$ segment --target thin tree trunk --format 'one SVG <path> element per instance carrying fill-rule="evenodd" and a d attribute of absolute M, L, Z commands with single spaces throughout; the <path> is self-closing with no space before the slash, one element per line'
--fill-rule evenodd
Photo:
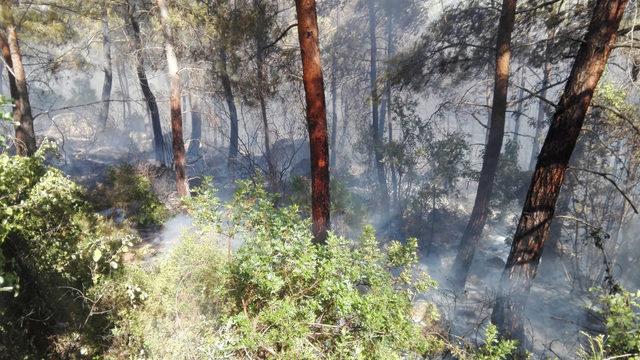
<path fill-rule="evenodd" d="M 221 46 L 219 56 L 221 61 L 222 69 L 220 75 L 227 105 L 229 111 L 230 123 L 230 135 L 229 144 L 228 161 L 227 168 L 233 177 L 237 166 L 238 156 L 239 130 L 239 122 L 232 85 L 228 72 L 228 61 L 225 49 Z"/>
<path fill-rule="evenodd" d="M 521 346 L 525 346 L 524 319 L 523 312 L 534 277 L 535 278 L 543 247 L 548 237 L 550 225 L 568 164 L 574 149 L 595 90 L 604 70 L 617 36 L 617 31 L 623 15 L 627 0 L 597 0 L 587 34 L 581 44 L 563 94 L 559 102 L 538 160 L 515 234 L 510 253 L 502 276 L 498 293 L 491 320 L 505 336 L 520 340 Z"/>
<path fill-rule="evenodd" d="M 264 61 L 264 48 L 266 44 L 265 35 L 266 30 L 264 25 L 265 17 L 265 12 L 264 7 L 260 0 L 253 0 L 253 4 L 257 14 L 255 34 L 256 48 L 256 58 L 257 92 L 261 113 L 261 118 L 263 123 L 264 137 L 264 145 L 270 181 L 272 187 L 277 188 L 276 172 L 273 158 L 271 154 L 271 147 L 270 132 L 266 107 L 265 88 Z"/>
<path fill-rule="evenodd" d="M 3 92 L 4 86 L 3 78 L 3 74 L 2 76 L 4 69 L 4 61 L 0 61 L 0 94 L 4 93 Z"/>
<path fill-rule="evenodd" d="M 392 6 L 391 2 L 387 2 L 387 15 L 388 19 L 387 24 L 387 73 L 390 73 L 391 60 L 395 54 L 394 31 L 393 15 L 391 7 Z M 386 79 L 385 94 L 385 106 L 381 108 L 386 115 L 388 127 L 388 144 L 393 142 L 392 106 L 392 92 L 390 78 Z M 393 202 L 394 206 L 397 206 L 398 194 L 397 195 L 398 187 L 398 182 L 395 165 L 393 162 L 390 166 L 392 189 L 391 188 Z M 385 129 L 381 129 L 382 134 Z"/>
<path fill-rule="evenodd" d="M 16 153 L 21 156 L 30 156 L 34 154 L 36 150 L 36 140 L 26 78 L 24 67 L 22 60 L 22 55 L 16 29 L 11 22 L 6 29 L 8 37 L 7 41 L 9 47 L 11 58 L 11 63 L 15 84 L 14 109 L 15 132 Z M 9 15 L 10 21 L 12 21 L 12 15 Z"/>
<path fill-rule="evenodd" d="M 191 133 L 187 152 L 191 158 L 195 160 L 199 159 L 200 155 L 200 149 L 202 133 L 202 118 L 200 110 L 199 101 L 196 97 L 195 105 L 193 101 L 192 102 L 191 94 L 189 94 L 188 99 L 190 111 L 191 121 Z"/>
<path fill-rule="evenodd" d="M 518 92 L 518 104 L 514 118 L 514 125 L 512 138 L 516 145 L 516 150 L 518 153 L 519 147 L 520 120 L 523 114 L 524 108 L 524 99 L 523 101 L 525 95 L 524 90 L 525 85 L 526 73 L 523 68 L 522 72 L 519 91 Z M 518 158 L 516 155 L 516 161 Z"/>
<path fill-rule="evenodd" d="M 296 10 L 298 22 L 298 30 L 303 69 L 303 80 L 305 92 L 307 121 L 310 141 L 312 196 L 312 217 L 314 238 L 316 243 L 324 244 L 330 227 L 330 182 L 328 137 L 324 86 L 318 38 L 318 27 L 315 0 L 296 0 Z"/>
<path fill-rule="evenodd" d="M 131 110 L 131 98 L 129 85 L 127 71 L 128 71 L 125 63 L 120 61 L 120 68 L 118 72 L 119 76 L 119 80 L 121 84 L 121 90 L 123 93 L 124 99 L 123 112 L 125 115 L 125 119 L 130 119 L 132 111 Z"/>
<path fill-rule="evenodd" d="M 503 0 L 500 20 L 498 26 L 498 33 L 496 47 L 495 77 L 492 108 L 488 137 L 474 205 L 470 219 L 464 231 L 453 267 L 453 275 L 452 284 L 455 290 L 460 290 L 464 288 L 477 244 L 487 220 L 491 196 L 503 141 L 508 88 L 511 47 L 511 34 L 514 28 L 516 0 Z"/>
<path fill-rule="evenodd" d="M 113 78 L 111 54 L 110 36 L 109 32 L 108 11 L 106 2 L 103 2 L 102 13 L 102 24 L 103 46 L 103 66 L 104 78 L 101 97 L 102 105 L 99 118 L 103 128 L 105 128 L 108 120 L 111 94 Z"/>
<path fill-rule="evenodd" d="M 378 103 L 377 76 L 377 41 L 376 37 L 377 17 L 375 10 L 375 5 L 373 0 L 368 0 L 369 29 L 370 43 L 370 87 L 372 106 L 372 123 L 373 139 L 374 159 L 380 197 L 381 203 L 386 207 L 389 202 L 389 197 L 383 160 L 382 145 L 382 140 L 380 131 Z"/>
<path fill-rule="evenodd" d="M 174 170 L 176 174 L 176 183 L 177 191 L 179 196 L 189 196 L 189 189 L 186 168 L 186 157 L 183 136 L 183 128 L 181 104 L 181 90 L 180 77 L 178 71 L 178 64 L 173 45 L 173 39 L 169 22 L 168 8 L 165 0 L 156 0 L 160 11 L 160 20 L 163 31 L 165 50 L 170 81 L 170 109 L 172 138 L 173 160 Z"/>
<path fill-rule="evenodd" d="M 550 45 L 554 32 L 553 30 L 549 30 L 545 48 L 545 56 L 543 68 L 543 74 L 540 95 L 541 99 L 538 102 L 537 117 L 535 125 L 535 132 L 532 141 L 532 147 L 528 170 L 534 171 L 540 149 L 540 144 L 542 143 L 543 131 L 545 124 L 546 113 L 549 105 L 542 99 L 545 99 L 547 95 L 547 88 L 550 81 L 552 66 L 550 59 Z"/>
<path fill-rule="evenodd" d="M 332 124 L 331 128 L 330 155 L 330 160 L 331 168 L 335 169 L 337 161 L 337 128 L 338 124 L 337 105 L 337 63 L 336 48 L 334 44 L 332 48 L 331 59 L 331 83 L 330 87 L 331 91 L 332 109 Z M 339 28 L 339 10 L 337 7 L 336 12 L 336 28 Z"/>
<path fill-rule="evenodd" d="M 144 62 L 144 51 L 141 38 L 139 23 L 132 12 L 129 16 L 129 23 L 132 29 L 133 49 L 136 55 L 136 73 L 151 119 L 153 133 L 155 158 L 159 163 L 164 164 L 163 150 L 164 146 L 163 136 L 158 107 L 155 96 L 151 90 L 146 74 Z"/>

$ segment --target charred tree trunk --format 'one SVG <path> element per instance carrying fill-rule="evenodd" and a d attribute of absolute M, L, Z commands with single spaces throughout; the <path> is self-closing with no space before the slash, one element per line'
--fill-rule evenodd
<path fill-rule="evenodd" d="M 470 219 L 464 231 L 453 267 L 453 273 L 452 286 L 457 290 L 463 289 L 465 285 L 476 247 L 486 223 L 491 195 L 503 141 L 507 99 L 511 48 L 511 34 L 514 28 L 516 0 L 503 0 L 496 45 L 496 65 L 492 109 L 488 134 L 488 141 L 486 146 L 474 205 Z"/>
<path fill-rule="evenodd" d="M 312 217 L 314 238 L 316 243 L 324 244 L 330 227 L 330 182 L 328 137 L 323 76 L 318 38 L 318 27 L 315 0 L 296 0 L 296 9 L 298 24 L 298 31 L 303 69 L 303 80 L 305 92 L 307 122 L 310 142 L 312 194 Z"/>
<path fill-rule="evenodd" d="M 132 30 L 133 47 L 136 57 L 136 74 L 141 87 L 142 92 L 150 114 L 153 132 L 155 160 L 164 165 L 163 147 L 164 148 L 163 136 L 158 107 L 155 96 L 151 90 L 146 74 L 144 62 L 144 53 L 139 24 L 133 12 L 129 14 L 129 24 Z"/>
<path fill-rule="evenodd" d="M 160 11 L 160 19 L 163 30 L 164 42 L 170 81 L 170 110 L 172 137 L 173 163 L 176 176 L 176 183 L 177 191 L 179 196 L 189 196 L 189 189 L 186 168 L 186 157 L 183 136 L 183 128 L 181 104 L 181 90 L 180 77 L 178 71 L 178 64 L 173 45 L 173 39 L 168 19 L 169 17 L 167 5 L 165 0 L 156 0 Z"/>
<path fill-rule="evenodd" d="M 221 82 L 223 87 L 225 98 L 229 112 L 230 128 L 229 143 L 228 158 L 228 162 L 227 166 L 230 173 L 233 175 L 237 166 L 238 157 L 239 129 L 239 124 L 238 115 L 235 103 L 235 99 L 232 86 L 228 71 L 228 61 L 225 49 L 221 47 L 219 55 L 221 62 L 222 70 L 220 74 Z"/>
<path fill-rule="evenodd" d="M 377 79 L 378 81 L 377 70 L 377 41 L 376 36 L 377 18 L 374 1 L 368 0 L 369 31 L 370 43 L 370 88 L 372 107 L 372 123 L 373 141 L 374 159 L 378 185 L 378 190 L 381 202 L 386 207 L 389 203 L 389 197 L 383 160 L 382 143 L 379 120 L 378 98 Z"/>
<path fill-rule="evenodd" d="M 102 10 L 102 24 L 103 46 L 103 59 L 104 63 L 103 66 L 104 78 L 101 97 L 102 105 L 100 113 L 100 119 L 102 127 L 105 128 L 108 120 L 110 103 L 113 78 L 111 52 L 110 37 L 109 32 L 108 11 L 106 2 L 104 2 Z"/>
<path fill-rule="evenodd" d="M 253 3 L 257 18 L 256 21 L 255 37 L 256 45 L 256 64 L 257 86 L 257 94 L 261 112 L 261 118 L 263 123 L 265 156 L 267 161 L 268 173 L 269 179 L 272 187 L 277 189 L 276 171 L 274 161 L 271 152 L 271 147 L 270 132 L 267 113 L 266 104 L 265 84 L 266 80 L 264 72 L 264 48 L 266 45 L 265 31 L 266 31 L 264 22 L 266 16 L 264 6 L 261 2 L 263 0 L 253 0 Z"/>
<path fill-rule="evenodd" d="M 579 49 L 570 75 L 552 121 L 545 141 L 540 153 L 512 244 L 511 251 L 501 278 L 500 286 L 492 315 L 492 321 L 505 336 L 520 340 L 521 346 L 525 346 L 524 319 L 523 312 L 533 280 L 536 274 L 543 247 L 548 237 L 550 225 L 568 164 L 574 149 L 595 90 L 604 69 L 617 36 L 617 31 L 623 15 L 627 0 L 596 0 L 588 31 Z"/>
<path fill-rule="evenodd" d="M 21 156 L 30 156 L 34 154 L 36 150 L 36 140 L 26 78 L 17 32 L 15 26 L 11 23 L 6 27 L 7 37 L 7 41 L 11 57 L 11 64 L 15 85 L 15 94 L 12 94 L 14 102 L 14 120 L 17 125 L 15 127 L 15 135 L 16 153 Z M 11 22 L 13 16 L 9 15 Z"/>

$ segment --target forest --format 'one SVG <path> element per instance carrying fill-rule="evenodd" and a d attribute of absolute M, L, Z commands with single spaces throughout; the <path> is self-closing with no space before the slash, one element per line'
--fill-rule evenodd
<path fill-rule="evenodd" d="M 640 359 L 640 3 L 627 0 L 0 0 L 0 359 L 568 359 L 587 360 Z"/>

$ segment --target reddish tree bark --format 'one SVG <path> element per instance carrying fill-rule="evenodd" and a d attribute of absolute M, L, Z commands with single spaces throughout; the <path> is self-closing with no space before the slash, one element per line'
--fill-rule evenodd
<path fill-rule="evenodd" d="M 0 46 L 2 50 L 2 55 L 5 62 L 8 68 L 7 70 L 8 76 L 10 95 L 12 99 L 18 98 L 18 93 L 14 76 L 12 70 L 13 67 L 12 62 L 10 49 L 8 43 L 6 39 L 2 33 L 0 33 Z"/>
<path fill-rule="evenodd" d="M 10 86 L 10 93 L 13 99 L 14 105 L 13 117 L 16 124 L 15 129 L 15 143 L 17 155 L 24 156 L 30 156 L 34 154 L 36 150 L 36 140 L 25 72 L 16 28 L 14 22 L 11 6 L 12 2 L 7 2 L 4 7 L 6 24 L 6 36 L 1 39 L 3 55 L 7 64 L 10 68 L 8 69 Z"/>
<path fill-rule="evenodd" d="M 514 27 L 516 4 L 516 0 L 503 0 L 501 14 L 497 32 L 496 49 L 495 79 L 491 117 L 487 144 L 485 150 L 474 206 L 468 223 L 463 234 L 455 261 L 453 265 L 453 274 L 452 285 L 457 291 L 464 288 L 476 247 L 486 223 L 493 186 L 503 142 L 507 101 L 511 48 L 511 35 Z"/>
<path fill-rule="evenodd" d="M 577 141 L 595 90 L 604 70 L 617 36 L 617 31 L 628 0 L 596 0 L 588 31 L 579 49 L 570 75 L 557 107 L 546 138 L 540 153 L 518 225 L 515 234 L 510 253 L 502 276 L 498 293 L 491 320 L 505 336 L 519 339 L 522 347 L 526 347 L 525 340 L 523 311 L 535 276 L 545 242 L 548 238 L 550 226 L 567 167 Z"/>
<path fill-rule="evenodd" d="M 178 64 L 176 55 L 173 46 L 173 40 L 170 26 L 168 22 L 168 8 L 165 0 L 157 0 L 160 12 L 160 19 L 163 30 L 164 40 L 170 80 L 170 86 L 171 90 L 170 97 L 170 109 L 172 136 L 172 142 L 174 169 L 176 176 L 176 184 L 178 195 L 185 196 L 189 196 L 189 188 L 186 173 L 186 156 L 183 135 L 183 128 L 181 104 L 181 90 L 180 77 L 178 73 Z"/>
<path fill-rule="evenodd" d="M 17 34 L 17 30 L 13 24 L 9 24 L 6 29 L 8 37 L 7 40 L 11 55 L 13 76 L 15 80 L 16 94 L 14 98 L 14 120 L 17 124 L 15 128 L 15 134 L 16 154 L 23 156 L 30 156 L 34 154 L 36 150 L 36 140 L 26 78 L 24 67 L 22 60 L 22 55 Z"/>
<path fill-rule="evenodd" d="M 298 23 L 298 31 L 303 69 L 303 80 L 305 92 L 307 121 L 310 144 L 312 192 L 312 211 L 313 231 L 316 243 L 325 243 L 330 224 L 330 190 L 329 153 L 325 95 L 318 38 L 318 30 L 315 0 L 296 0 L 296 8 Z"/>

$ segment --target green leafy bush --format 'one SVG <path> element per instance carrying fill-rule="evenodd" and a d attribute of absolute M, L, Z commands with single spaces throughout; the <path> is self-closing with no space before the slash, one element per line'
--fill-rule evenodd
<path fill-rule="evenodd" d="M 210 226 L 187 237 L 166 260 L 161 261 L 151 272 L 133 271 L 136 275 L 118 281 L 111 293 L 126 293 L 125 284 L 134 285 L 146 294 L 145 299 L 121 312 L 117 329 L 122 347 L 112 349 L 113 353 L 145 354 L 148 358 L 216 358 L 231 356 L 254 358 L 326 359 L 384 359 L 419 358 L 440 351 L 445 344 L 426 327 L 414 323 L 411 317 L 414 297 L 436 285 L 431 279 L 417 270 L 416 239 L 403 244 L 394 241 L 381 250 L 372 228 L 366 228 L 360 238 L 353 241 L 330 234 L 327 246 L 314 246 L 308 220 L 301 219 L 297 206 L 276 208 L 273 197 L 262 188 L 242 182 L 226 213 L 211 214 L 221 208 L 211 191 L 201 191 L 188 202 L 197 223 L 203 219 L 221 219 L 223 236 Z M 244 243 L 231 257 L 221 246 L 228 237 L 243 239 Z M 422 323 L 433 325 L 436 316 L 429 311 Z"/>
<path fill-rule="evenodd" d="M 588 347 L 581 349 L 579 355 L 582 359 L 597 360 L 603 359 L 614 356 L 623 356 L 626 358 L 635 360 L 640 359 L 640 291 L 633 293 L 623 290 L 613 294 L 605 294 L 600 296 L 601 306 L 601 313 L 604 319 L 604 323 L 606 330 L 606 334 L 595 336 L 591 336 L 587 335 Z"/>
<path fill-rule="evenodd" d="M 124 210 L 127 218 L 135 225 L 140 226 L 160 225 L 168 217 L 168 210 L 153 191 L 151 182 L 148 177 L 136 170 L 136 168 L 130 164 L 123 164 L 110 168 L 108 171 L 106 184 L 98 188 L 94 197 L 94 202 L 99 206 L 103 208 L 120 208 Z"/>
<path fill-rule="evenodd" d="M 0 260 L 0 278 L 2 289 L 0 293 L 0 352 L 10 357 L 17 358 L 31 354 L 41 357 L 66 357 L 84 341 L 90 343 L 93 336 L 100 337 L 103 327 L 108 325 L 92 311 L 91 300 L 85 293 L 102 278 L 107 277 L 118 271 L 136 238 L 125 229 L 120 229 L 102 218 L 91 213 L 84 199 L 84 191 L 59 171 L 44 164 L 44 154 L 51 146 L 46 144 L 32 157 L 16 157 L 0 154 L 0 241 L 2 253 Z"/>
<path fill-rule="evenodd" d="M 340 222 L 350 228 L 361 228 L 366 213 L 365 206 L 365 200 L 349 190 L 346 183 L 351 179 L 332 177 L 330 186 L 332 222 L 334 227 Z M 287 188 L 288 190 L 285 196 L 285 203 L 291 205 L 297 205 L 303 217 L 310 216 L 311 212 L 311 186 L 310 179 L 306 177 L 299 176 L 289 179 Z"/>

